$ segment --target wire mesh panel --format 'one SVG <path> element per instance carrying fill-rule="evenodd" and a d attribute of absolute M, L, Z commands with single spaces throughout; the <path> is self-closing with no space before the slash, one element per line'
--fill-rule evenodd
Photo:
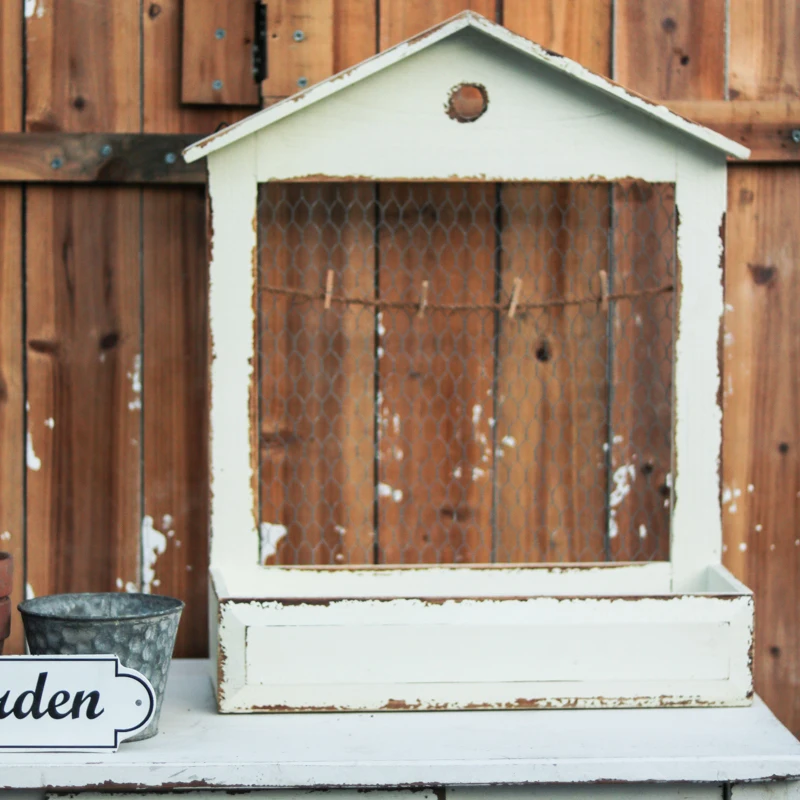
<path fill-rule="evenodd" d="M 671 444 L 671 379 L 675 245 L 674 192 L 669 184 L 269 184 L 259 188 L 259 467 L 262 563 L 337 565 L 639 560 L 668 557 Z"/>

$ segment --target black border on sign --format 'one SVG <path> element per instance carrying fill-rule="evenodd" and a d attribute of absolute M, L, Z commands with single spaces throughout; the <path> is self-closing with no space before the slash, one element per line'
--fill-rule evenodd
<path fill-rule="evenodd" d="M 138 675 L 123 673 L 119 672 L 121 665 L 118 656 L 101 656 L 90 658 L 83 656 L 68 656 L 0 656 L 0 664 L 5 660 L 19 662 L 32 662 L 36 663 L 69 661 L 74 662 L 113 662 L 115 666 L 114 678 L 127 678 L 135 680 L 144 686 L 150 700 L 150 707 L 144 719 L 151 721 L 156 702 L 154 693 L 149 684 Z M 144 725 L 138 725 L 125 729 L 114 729 L 114 745 L 0 745 L 0 750 L 14 750 L 19 752 L 44 750 L 57 751 L 77 750 L 81 751 L 94 750 L 117 750 L 119 746 L 119 734 L 137 729 Z"/>

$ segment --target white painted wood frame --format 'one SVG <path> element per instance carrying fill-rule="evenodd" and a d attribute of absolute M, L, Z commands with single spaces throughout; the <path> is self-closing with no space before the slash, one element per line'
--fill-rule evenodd
<path fill-rule="evenodd" d="M 622 88 L 469 12 L 189 148 L 186 160 L 207 156 L 213 233 L 209 297 L 211 342 L 212 627 L 219 665 L 215 673 L 221 711 L 261 710 L 747 704 L 751 696 L 752 596 L 721 567 L 720 446 L 718 338 L 723 307 L 721 234 L 726 206 L 726 157 L 747 155 L 746 149 L 627 92 Z M 669 563 L 619 566 L 444 568 L 284 568 L 259 566 L 258 498 L 254 477 L 257 439 L 253 397 L 258 184 L 273 181 L 618 181 L 632 179 L 675 184 L 679 266 L 674 353 L 673 511 Z M 443 111 L 451 87 L 464 82 L 484 85 L 490 99 L 486 113 L 475 124 L 458 124 Z M 316 681 L 310 665 L 330 657 L 326 681 Z"/>

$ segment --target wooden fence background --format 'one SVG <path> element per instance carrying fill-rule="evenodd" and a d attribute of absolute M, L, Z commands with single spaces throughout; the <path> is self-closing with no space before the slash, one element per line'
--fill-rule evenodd
<path fill-rule="evenodd" d="M 169 183 L 153 158 L 172 163 L 170 155 L 154 155 L 133 180 L 79 167 L 83 163 L 114 160 L 114 148 L 135 144 L 137 134 L 202 134 L 315 82 L 469 7 L 648 96 L 669 102 L 770 153 L 756 164 L 731 166 L 725 275 L 723 503 L 726 564 L 757 593 L 756 688 L 784 722 L 800 735 L 800 457 L 800 229 L 800 147 L 791 139 L 792 121 L 800 132 L 800 8 L 795 0 L 270 0 L 267 9 L 268 75 L 259 88 L 251 78 L 250 47 L 254 33 L 253 0 L 5 0 L 0 6 L 0 546 L 16 556 L 16 602 L 25 592 L 94 591 L 144 587 L 187 600 L 176 654 L 195 657 L 206 654 L 207 481 L 206 240 L 204 189 L 195 178 Z M 101 133 L 67 161 L 9 134 L 72 134 Z M 23 635 L 16 616 L 9 652 L 21 652 Z"/>

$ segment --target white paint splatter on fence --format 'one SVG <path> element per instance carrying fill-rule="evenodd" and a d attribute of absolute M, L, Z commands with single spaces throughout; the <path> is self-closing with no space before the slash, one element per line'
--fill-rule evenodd
<path fill-rule="evenodd" d="M 126 374 L 131 383 L 131 390 L 134 395 L 134 399 L 128 402 L 128 406 L 129 410 L 138 410 L 142 408 L 141 399 L 142 386 L 141 377 L 142 358 L 140 354 L 134 355 L 132 371 Z"/>
<path fill-rule="evenodd" d="M 388 497 L 392 496 L 393 489 L 389 484 L 383 483 L 379 483 L 377 488 L 378 496 L 381 497 Z"/>
<path fill-rule="evenodd" d="M 739 550 L 743 552 L 747 550 L 747 545 L 745 542 L 741 542 L 739 545 Z"/>
<path fill-rule="evenodd" d="M 45 7 L 45 0 L 25 0 L 24 7 L 25 18 L 30 19 L 35 16 L 37 18 L 41 19 L 44 15 L 46 10 Z"/>
<path fill-rule="evenodd" d="M 486 475 L 486 471 L 478 467 L 473 467 L 472 472 L 472 481 L 476 481 Z"/>
<path fill-rule="evenodd" d="M 50 429 L 54 429 L 55 422 L 53 417 L 49 417 L 44 421 L 44 425 Z"/>
<path fill-rule="evenodd" d="M 403 491 L 399 489 L 395 489 L 392 493 L 392 497 L 394 501 L 398 503 L 402 501 L 403 497 Z"/>
<path fill-rule="evenodd" d="M 501 441 L 502 444 L 507 447 L 516 447 L 517 443 L 516 439 L 512 436 L 506 434 Z"/>
<path fill-rule="evenodd" d="M 35 453 L 31 434 L 28 432 L 26 439 L 26 463 L 28 468 L 34 471 L 38 471 L 41 469 L 42 463 Z"/>
<path fill-rule="evenodd" d="M 459 465 L 453 470 L 452 474 L 454 478 L 461 478 L 463 473 L 462 467 Z"/>
<path fill-rule="evenodd" d="M 167 543 L 167 536 L 155 528 L 153 517 L 149 515 L 145 515 L 142 521 L 141 532 L 142 576 L 142 593 L 151 593 L 153 587 L 157 587 L 160 583 L 156 577 L 155 570 L 158 557 L 166 551 Z"/>
<path fill-rule="evenodd" d="M 479 404 L 475 404 L 472 409 L 472 421 L 473 425 L 477 425 L 480 421 L 483 411 L 483 407 Z"/>
<path fill-rule="evenodd" d="M 6 542 L 10 541 L 11 537 L 11 533 L 8 531 L 4 531 L 0 536 L 0 541 Z"/>
<path fill-rule="evenodd" d="M 259 555 L 260 563 L 263 565 L 269 557 L 274 556 L 277 552 L 277 545 L 288 533 L 286 526 L 276 523 L 262 522 L 259 527 Z"/>
<path fill-rule="evenodd" d="M 32 599 L 36 597 L 32 585 L 29 583 L 27 583 L 25 589 L 25 599 Z"/>
<path fill-rule="evenodd" d="M 609 538 L 617 538 L 619 531 L 616 516 L 617 512 L 617 508 L 629 494 L 636 476 L 636 467 L 632 464 L 627 464 L 621 466 L 615 470 L 612 476 L 613 486 L 609 499 Z"/>
<path fill-rule="evenodd" d="M 646 538 L 647 534 L 647 529 L 645 525 L 644 524 L 640 524 L 639 529 L 639 535 L 641 539 L 642 539 Z"/>

